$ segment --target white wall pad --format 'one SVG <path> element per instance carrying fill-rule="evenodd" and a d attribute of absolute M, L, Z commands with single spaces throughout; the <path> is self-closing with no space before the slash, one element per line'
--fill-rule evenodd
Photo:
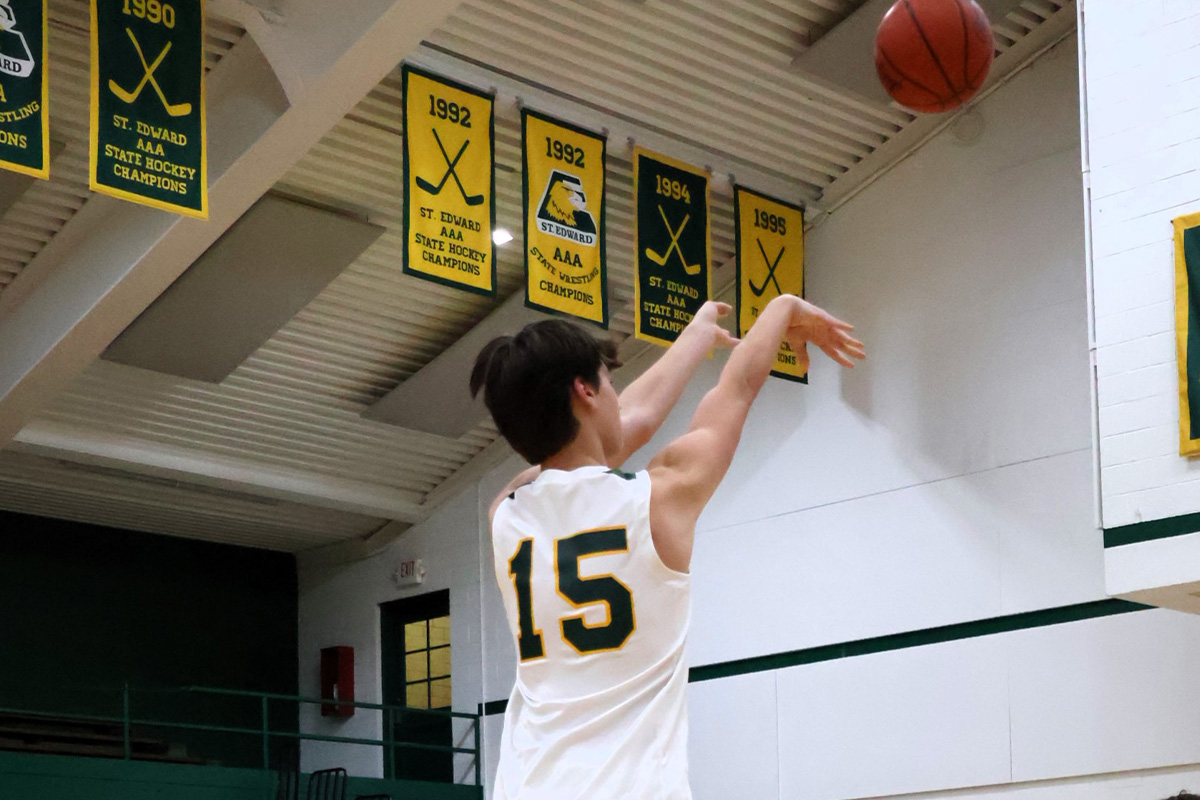
<path fill-rule="evenodd" d="M 1104 598 L 1101 537 L 1091 526 L 1091 464 L 1087 451 L 1076 453 L 751 522 L 699 533 L 693 558 L 694 610 L 690 652 L 694 663 L 703 664 L 999 616 L 1007 614 Z M 753 587 L 752 591 L 733 591 L 731 587 Z"/>
<path fill-rule="evenodd" d="M 1200 765 L 1186 766 L 1097 775 L 1088 775 L 1063 779 L 998 786 L 906 795 L 904 800 L 1081 800 L 1157 800 L 1178 794 L 1181 790 L 1200 786 Z"/>
<path fill-rule="evenodd" d="M 1003 638 L 984 637 L 788 669 L 779 673 L 779 797 L 791 800 L 830 800 L 881 796 L 935 789 L 1007 782 L 1010 778 L 1008 744 L 1008 702 Z"/>
<path fill-rule="evenodd" d="M 1172 611 L 1154 610 L 1018 632 L 1006 637 L 1010 676 L 1013 780 L 1024 781 L 1200 762 L 1200 687 L 1195 666 L 1200 662 L 1200 618 Z"/>
<path fill-rule="evenodd" d="M 776 672 L 765 672 L 714 681 L 689 684 L 688 690 L 690 783 L 695 800 L 727 800 L 731 798 L 766 798 L 779 796 L 779 784 Z"/>

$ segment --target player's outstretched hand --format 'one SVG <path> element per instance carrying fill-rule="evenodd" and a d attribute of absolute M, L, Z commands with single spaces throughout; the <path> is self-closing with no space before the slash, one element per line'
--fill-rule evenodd
<path fill-rule="evenodd" d="M 719 320 L 728 316 L 733 311 L 732 306 L 726 303 L 717 301 L 706 301 L 696 313 L 687 327 L 699 331 L 704 341 L 710 343 L 710 349 L 731 349 L 737 345 L 740 340 L 732 335 L 719 325 Z"/>
<path fill-rule="evenodd" d="M 861 360 L 865 358 L 864 344 L 851 336 L 854 326 L 834 317 L 822 309 L 798 297 L 798 302 L 793 313 L 792 321 L 785 335 L 789 345 L 800 359 L 807 360 L 807 343 L 813 343 L 832 359 L 845 367 L 854 368 L 853 359 Z"/>

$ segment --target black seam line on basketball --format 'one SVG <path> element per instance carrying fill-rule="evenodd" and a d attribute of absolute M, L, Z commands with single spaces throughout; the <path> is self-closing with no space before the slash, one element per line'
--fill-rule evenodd
<path fill-rule="evenodd" d="M 990 59 L 984 66 L 980 68 L 974 76 L 970 79 L 968 86 L 972 86 L 989 71 L 992 63 Z"/>
<path fill-rule="evenodd" d="M 929 53 L 947 85 L 949 92 L 953 95 L 956 91 L 947 71 L 932 46 L 911 7 L 910 0 L 904 0 L 905 7 Z"/>
<path fill-rule="evenodd" d="M 971 85 L 968 74 L 969 66 L 969 58 L 970 42 L 968 26 L 966 16 L 961 3 L 955 1 L 955 6 L 959 14 L 963 29 L 963 73 L 965 85 L 969 87 Z"/>
<path fill-rule="evenodd" d="M 1200 513 L 1194 513 L 1104 529 L 1104 548 L 1119 547 L 1149 541 L 1186 535 L 1200 532 Z"/>
<path fill-rule="evenodd" d="M 881 48 L 879 52 L 887 62 L 890 67 L 902 78 L 911 85 L 927 93 L 937 101 L 942 103 L 942 95 L 935 92 L 921 83 L 913 79 L 902 70 L 891 60 L 886 51 Z"/>
<path fill-rule="evenodd" d="M 944 111 L 949 106 L 956 101 L 960 101 L 964 102 L 975 94 L 976 91 L 971 88 L 974 84 L 974 80 L 971 80 L 966 87 L 961 90 L 956 92 L 951 96 L 941 101 L 942 106 Z M 990 67 L 990 63 L 980 70 L 975 77 L 981 77 Z"/>
<path fill-rule="evenodd" d="M 987 72 L 990 67 L 990 62 L 978 71 L 972 80 L 969 80 L 968 84 L 961 90 L 956 92 L 950 97 L 943 102 L 943 107 L 962 98 L 968 98 L 974 95 L 977 90 L 972 90 L 976 79 L 983 76 Z"/>
<path fill-rule="evenodd" d="M 695 683 L 716 679 L 886 652 L 1076 622 L 1140 611 L 1150 610 L 1155 607 L 1118 599 L 1107 599 L 1071 605 L 1032 611 L 821 646 L 693 667 L 689 671 L 689 683 Z M 480 704 L 483 715 L 503 714 L 509 701 L 504 699 Z"/>

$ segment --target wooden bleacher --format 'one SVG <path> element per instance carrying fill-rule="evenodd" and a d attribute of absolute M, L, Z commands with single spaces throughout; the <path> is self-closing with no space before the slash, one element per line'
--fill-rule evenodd
<path fill-rule="evenodd" d="M 125 755 L 122 726 L 118 723 L 91 721 L 32 714 L 0 713 L 0 750 L 60 755 L 123 759 Z M 184 746 L 142 736 L 130 736 L 131 756 L 133 760 L 181 764 L 202 764 L 202 760 L 189 754 Z"/>

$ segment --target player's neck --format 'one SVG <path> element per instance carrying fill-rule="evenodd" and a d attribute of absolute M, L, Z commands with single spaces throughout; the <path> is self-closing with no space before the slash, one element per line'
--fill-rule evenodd
<path fill-rule="evenodd" d="M 540 466 L 544 469 L 550 469 L 568 471 L 582 467 L 599 465 L 608 466 L 602 442 L 598 434 L 584 426 L 571 443 L 544 461 Z"/>

